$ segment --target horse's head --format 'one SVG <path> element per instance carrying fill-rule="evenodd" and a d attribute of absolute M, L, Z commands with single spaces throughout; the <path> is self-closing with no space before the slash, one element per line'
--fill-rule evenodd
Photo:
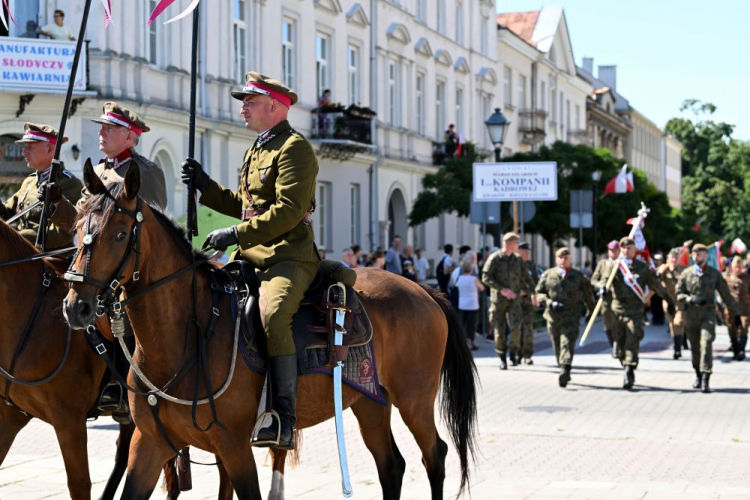
<path fill-rule="evenodd" d="M 143 219 L 142 210 L 148 210 L 147 205 L 137 196 L 140 186 L 140 170 L 134 166 L 128 169 L 124 182 L 104 184 L 88 161 L 84 168 L 84 182 L 90 195 L 81 208 L 76 223 L 78 250 L 69 270 L 65 277 L 72 284 L 64 303 L 64 311 L 69 324 L 75 328 L 84 328 L 93 323 L 107 305 L 117 301 L 122 286 L 138 279 L 139 264 L 146 250 L 142 244 L 141 223 Z"/>

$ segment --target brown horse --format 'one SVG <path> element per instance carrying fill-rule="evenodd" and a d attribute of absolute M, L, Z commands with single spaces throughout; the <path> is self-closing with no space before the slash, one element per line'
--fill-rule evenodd
<path fill-rule="evenodd" d="M 349 387 L 343 389 L 343 407 L 351 407 L 359 423 L 364 441 L 376 461 L 384 499 L 399 498 L 405 466 L 390 429 L 391 405 L 395 405 L 420 447 L 434 499 L 443 498 L 447 445 L 438 436 L 433 409 L 442 379 L 442 413 L 461 461 L 461 491 L 469 477 L 469 454 L 473 452 L 476 417 L 476 369 L 455 312 L 442 296 L 385 271 L 366 269 L 358 273 L 357 288 L 374 327 L 373 342 L 381 384 L 389 402 L 380 406 Z M 247 368 L 233 348 L 235 335 L 229 295 L 221 295 L 215 329 L 206 348 L 211 387 L 201 381 L 197 395 L 204 399 L 232 381 L 215 402 L 219 424 L 204 432 L 194 426 L 190 406 L 130 393 L 131 408 L 136 423 L 123 498 L 144 500 L 152 494 L 163 463 L 174 454 L 174 447 L 192 445 L 215 454 L 221 460 L 239 499 L 261 499 L 256 466 L 249 443 L 264 379 Z M 127 297 L 134 297 L 158 281 L 189 267 L 195 256 L 183 232 L 168 218 L 136 197 L 141 184 L 138 169 L 129 169 L 123 184 L 105 184 L 88 168 L 83 175 L 91 196 L 84 205 L 77 226 L 80 253 L 71 267 L 86 282 L 74 281 L 64 303 L 67 319 L 73 327 L 85 327 L 95 320 L 99 297 L 117 275 Z M 210 290 L 212 266 L 207 264 L 163 284 L 124 306 L 137 339 L 134 363 L 156 387 L 164 387 L 198 351 L 196 339 L 212 317 L 213 298 Z M 330 378 L 300 377 L 297 428 L 313 426 L 333 416 L 333 394 Z M 172 384 L 168 395 L 190 401 L 196 392 L 194 364 L 179 384 Z M 197 406 L 197 422 L 204 427 L 214 420 L 208 404 Z M 193 307 L 193 285 L 198 290 L 197 307 Z M 230 375 L 230 364 L 235 360 L 237 369 Z M 131 279 L 137 270 L 140 279 Z M 136 383 L 131 371 L 130 384 Z"/>

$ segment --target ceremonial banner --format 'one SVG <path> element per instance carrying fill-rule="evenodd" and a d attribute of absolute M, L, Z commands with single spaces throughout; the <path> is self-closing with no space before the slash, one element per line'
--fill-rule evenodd
<path fill-rule="evenodd" d="M 725 271 L 724 270 L 723 260 L 721 252 L 721 246 L 724 241 L 719 241 L 708 247 L 708 253 L 707 264 L 710 266 L 715 268 L 721 272 Z"/>

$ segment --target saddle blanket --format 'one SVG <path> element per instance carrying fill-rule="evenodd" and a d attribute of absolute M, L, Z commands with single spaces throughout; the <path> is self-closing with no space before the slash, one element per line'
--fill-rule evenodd
<path fill-rule="evenodd" d="M 342 381 L 348 385 L 379 404 L 386 404 L 379 382 L 375 360 L 375 355 L 371 341 L 364 345 L 349 348 L 347 359 L 342 371 Z M 327 348 L 305 349 L 306 358 L 305 362 L 306 370 L 299 374 L 305 376 L 312 374 L 318 374 L 333 375 L 333 369 L 325 366 L 328 357 Z M 247 343 L 241 336 L 240 343 L 240 348 L 244 361 L 250 369 L 259 374 L 265 376 L 267 369 L 267 360 L 257 352 L 249 348 Z"/>

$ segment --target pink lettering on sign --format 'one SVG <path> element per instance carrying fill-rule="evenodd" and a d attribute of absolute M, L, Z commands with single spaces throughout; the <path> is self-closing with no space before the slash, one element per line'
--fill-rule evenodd
<path fill-rule="evenodd" d="M 42 61 L 38 60 L 22 59 L 15 59 L 3 58 L 3 65 L 7 67 L 24 68 L 58 69 L 63 69 L 63 62 L 46 60 Z"/>

